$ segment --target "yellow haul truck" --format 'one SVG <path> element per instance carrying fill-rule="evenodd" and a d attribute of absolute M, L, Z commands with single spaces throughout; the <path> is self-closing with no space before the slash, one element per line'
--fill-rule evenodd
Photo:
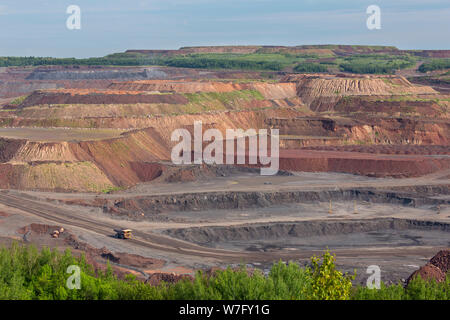
<path fill-rule="evenodd" d="M 114 229 L 115 233 L 116 231 L 115 237 L 119 239 L 131 239 L 132 237 L 132 230 L 130 229 Z"/>

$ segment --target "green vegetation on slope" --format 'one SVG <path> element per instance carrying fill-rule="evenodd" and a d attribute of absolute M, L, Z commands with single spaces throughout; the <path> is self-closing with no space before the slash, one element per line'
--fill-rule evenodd
<path fill-rule="evenodd" d="M 201 272 L 197 273 L 194 281 L 184 280 L 174 284 L 163 283 L 156 287 L 145 284 L 131 275 L 122 280 L 116 277 L 109 266 L 105 271 L 96 270 L 82 257 L 77 259 L 68 251 L 61 253 L 55 250 L 44 249 L 39 252 L 34 246 L 22 246 L 15 243 L 9 248 L 0 249 L 0 300 L 16 299 L 67 300 L 196 300 L 254 300 L 265 299 L 272 300 L 281 299 L 285 300 L 298 299 L 408 299 L 449 299 L 450 277 L 444 283 L 426 282 L 419 278 L 411 282 L 406 290 L 400 285 L 384 286 L 379 290 L 372 290 L 361 287 L 352 287 L 351 281 L 353 277 L 343 274 L 335 268 L 335 257 L 327 252 L 320 258 L 316 257 L 312 258 L 312 267 L 301 268 L 295 263 L 284 264 L 280 262 L 273 265 L 268 277 L 257 271 L 250 274 L 243 268 L 238 271 L 231 270 L 217 271 L 211 278 Z M 66 285 L 71 275 L 67 273 L 68 267 L 76 264 L 80 269 L 80 289 L 69 290 Z"/>
<path fill-rule="evenodd" d="M 145 65 L 160 64 L 159 59 L 150 58 L 143 56 L 132 55 L 128 57 L 118 57 L 110 56 L 95 58 L 80 59 L 72 58 L 63 58 L 41 57 L 0 57 L 0 67 L 21 66 L 34 66 L 57 65 L 103 65 L 126 66 L 136 66 Z"/>
<path fill-rule="evenodd" d="M 327 72 L 329 66 L 333 66 L 339 70 L 356 73 L 373 73 L 388 74 L 393 73 L 397 70 L 413 66 L 416 60 L 414 56 L 404 52 L 395 54 L 397 52 L 380 47 L 371 47 L 357 46 L 353 51 L 344 55 L 316 53 L 295 53 L 286 48 L 272 51 L 272 48 L 262 48 L 254 53 L 199 53 L 166 55 L 162 53 L 153 53 L 149 54 L 138 52 L 128 52 L 111 54 L 104 57 L 83 59 L 67 58 L 62 59 L 46 57 L 0 57 L 0 66 L 29 66 L 52 65 L 99 65 L 132 66 L 154 65 L 189 68 L 216 69 L 224 69 L 270 71 L 294 70 L 296 72 Z M 422 68 L 441 68 L 448 64 L 448 59 L 433 59 L 430 63 L 426 63 Z M 331 46 L 330 49 L 338 49 L 340 46 Z M 386 54 L 377 50 L 388 50 Z M 329 48 L 325 46 L 320 48 Z"/>
<path fill-rule="evenodd" d="M 278 54 L 236 54 L 226 53 L 224 54 L 193 54 L 182 56 L 177 56 L 164 61 L 164 65 L 175 67 L 195 68 L 216 69 L 226 69 L 249 70 L 258 70 L 279 71 L 290 65 L 295 57 L 289 57 L 288 55 Z"/>
<path fill-rule="evenodd" d="M 431 59 L 431 60 L 424 62 L 418 69 L 419 71 L 424 73 L 429 71 L 440 70 L 449 69 L 450 67 L 450 59 Z"/>
<path fill-rule="evenodd" d="M 343 61 L 339 65 L 342 70 L 347 72 L 358 73 L 381 74 L 393 74 L 397 70 L 406 68 L 414 66 L 416 59 L 408 55 L 397 55 L 375 54 L 368 54 L 366 55 L 356 55 L 344 58 Z"/>
<path fill-rule="evenodd" d="M 225 92 L 211 92 L 189 93 L 184 94 L 190 102 L 183 107 L 182 113 L 190 113 L 190 114 L 202 112 L 233 110 L 238 110 L 242 109 L 242 102 L 247 102 L 255 100 L 264 100 L 263 94 L 256 90 L 235 90 L 237 91 Z"/>
<path fill-rule="evenodd" d="M 301 63 L 296 66 L 295 66 L 293 70 L 296 72 L 303 73 L 309 73 L 324 72 L 328 72 L 328 67 L 327 69 L 326 65 L 317 63 Z"/>
<path fill-rule="evenodd" d="M 196 103 L 201 104 L 205 102 L 218 101 L 222 102 L 224 104 L 228 104 L 236 101 L 237 100 L 243 100 L 247 101 L 256 100 L 264 100 L 263 95 L 259 91 L 255 90 L 235 90 L 237 91 L 225 92 L 212 92 L 190 93 L 183 94 L 189 99 L 190 103 Z"/>
<path fill-rule="evenodd" d="M 11 105 L 18 106 L 23 103 L 23 102 L 27 97 L 27 95 L 26 95 L 19 97 L 13 100 L 9 103 Z"/>
<path fill-rule="evenodd" d="M 332 66 L 336 67 L 333 71 L 338 70 L 357 73 L 392 74 L 397 70 L 414 66 L 417 59 L 426 59 L 425 63 L 419 67 L 419 71 L 423 72 L 450 68 L 450 58 L 430 58 L 419 57 L 420 50 L 401 51 L 394 47 L 384 46 L 315 45 L 306 45 L 294 47 L 259 47 L 252 53 L 233 53 L 230 46 L 230 52 L 216 53 L 201 52 L 197 53 L 186 53 L 186 51 L 174 51 L 170 54 L 163 51 L 146 52 L 137 50 L 111 54 L 104 57 L 97 57 L 84 59 L 68 58 L 36 57 L 0 57 L 0 67 L 19 66 L 68 65 L 100 65 L 123 66 L 136 66 L 153 65 L 192 68 L 215 69 L 254 70 L 261 71 L 288 71 L 293 70 L 297 72 L 327 72 L 326 66 Z"/>

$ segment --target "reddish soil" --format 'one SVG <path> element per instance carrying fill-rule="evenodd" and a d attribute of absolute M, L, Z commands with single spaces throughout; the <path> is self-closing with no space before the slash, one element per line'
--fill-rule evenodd
<path fill-rule="evenodd" d="M 203 81 L 176 81 L 154 80 L 142 80 L 144 81 L 121 82 L 113 82 L 109 87 L 110 90 L 152 91 L 167 92 L 189 93 L 202 92 L 230 92 L 240 90 L 257 90 L 267 99 L 283 99 L 296 97 L 296 85 L 293 83 L 265 83 L 261 82 L 241 83 L 225 82 Z"/>
<path fill-rule="evenodd" d="M 259 46 L 207 46 L 205 47 L 187 47 L 181 48 L 177 50 L 127 50 L 126 53 L 137 53 L 151 55 L 178 55 L 182 54 L 203 53 L 239 53 L 243 54 L 247 53 L 254 53 L 259 49 L 263 47 Z"/>
<path fill-rule="evenodd" d="M 381 154 L 390 154 L 413 155 L 450 155 L 450 150 L 449 146 L 443 145 L 373 145 L 369 146 L 359 145 L 350 145 L 346 146 L 318 146 L 306 147 L 302 150 L 329 151 L 333 151 L 356 152 L 362 153 Z"/>
<path fill-rule="evenodd" d="M 7 139 L 0 138 L 0 163 L 5 162 L 7 162 L 14 157 L 14 156 L 21 146 L 22 146 L 27 142 L 23 140 Z"/>
<path fill-rule="evenodd" d="M 437 253 L 426 265 L 421 267 L 420 269 L 416 271 L 408 278 L 406 282 L 407 284 L 413 279 L 419 275 L 422 279 L 429 280 L 433 279 L 438 282 L 442 282 L 446 280 L 446 276 L 449 271 L 450 265 L 450 250 L 442 250 Z"/>
<path fill-rule="evenodd" d="M 157 176 L 159 169 L 153 166 L 137 165 L 138 162 L 156 161 L 162 159 L 170 159 L 168 147 L 157 131 L 152 128 L 125 134 L 123 138 L 89 142 L 82 142 L 70 146 L 73 152 L 78 159 L 92 161 L 97 164 L 110 179 L 112 181 L 118 185 L 132 185 L 137 182 L 141 181 L 139 177 L 146 179 Z M 144 173 L 138 170 L 144 166 Z"/>
<path fill-rule="evenodd" d="M 82 89 L 82 81 L 72 85 L 80 89 L 53 89 L 34 91 L 18 108 L 17 113 L 4 111 L 6 119 L 0 119 L 3 126 L 41 126 L 147 128 L 124 134 L 120 137 L 93 141 L 55 143 L 0 139 L 0 188 L 67 188 L 66 184 L 54 186 L 46 182 L 34 185 L 25 184 L 30 180 L 30 166 L 40 174 L 36 165 L 48 162 L 59 166 L 48 180 L 61 181 L 63 164 L 87 162 L 92 170 L 88 180 L 96 175 L 95 186 L 111 185 L 125 187 L 158 179 L 168 182 L 192 181 L 215 174 L 202 167 L 203 172 L 182 168 L 176 170 L 157 163 L 170 160 L 171 143 L 169 134 L 176 128 L 189 128 L 195 120 L 203 120 L 205 129 L 213 127 L 222 130 L 236 128 L 280 128 L 281 139 L 280 170 L 342 172 L 381 177 L 417 177 L 450 167 L 449 152 L 450 123 L 445 119 L 370 116 L 366 113 L 402 113 L 408 108 L 425 117 L 438 116 L 438 106 L 434 101 L 421 99 L 410 101 L 383 101 L 379 94 L 390 90 L 415 96 L 421 93 L 433 98 L 437 94 L 430 88 L 413 85 L 403 77 L 387 76 L 312 74 L 308 75 L 288 75 L 281 83 L 195 80 L 200 73 L 191 70 L 194 80 L 166 80 L 114 81 L 107 90 L 94 88 Z M 114 116 L 115 113 L 104 113 L 105 117 L 95 114 L 66 114 L 61 118 L 51 118 L 53 108 L 45 108 L 50 113 L 42 115 L 37 107 L 32 116 L 24 114 L 20 107 L 43 104 L 119 104 L 158 103 L 163 105 L 188 103 L 188 99 L 180 93 L 191 92 L 228 92 L 245 89 L 258 90 L 268 100 L 238 104 L 240 108 L 260 108 L 251 111 L 233 112 L 207 112 L 200 114 L 184 114 L 176 116 L 147 117 L 139 112 L 130 116 Z M 4 79 L 19 81 L 29 78 L 31 73 L 37 78 L 49 70 L 63 70 L 66 77 L 66 71 L 92 70 L 86 67 L 76 68 L 56 68 L 46 67 L 39 70 L 11 69 L 0 75 L 0 82 Z M 308 104 L 317 100 L 317 110 L 329 110 L 326 104 L 331 101 L 342 114 L 310 117 L 313 113 L 304 106 L 298 95 Z M 191 48 L 187 50 L 249 50 L 251 47 Z M 355 144 L 347 146 L 296 149 L 301 147 L 322 144 Z M 166 91 L 170 94 L 150 94 L 144 91 Z M 349 47 L 334 47 L 334 50 L 354 50 Z M 263 50 L 282 50 L 282 47 L 270 47 Z M 139 72 L 137 68 L 129 68 L 129 72 Z M 177 69 L 171 75 L 184 73 Z M 110 70 L 101 66 L 98 70 Z M 320 109 L 321 102 L 326 109 Z"/>
<path fill-rule="evenodd" d="M 416 271 L 407 279 L 406 283 L 409 284 L 410 281 L 420 275 L 421 278 L 425 280 L 436 280 L 437 282 L 441 282 L 445 281 L 446 276 L 444 272 L 434 265 L 428 264 Z"/>
<path fill-rule="evenodd" d="M 374 100 L 374 97 L 367 98 L 357 97 L 359 98 L 345 99 L 341 99 L 333 108 L 334 111 L 339 112 L 344 112 L 348 113 L 353 112 L 376 113 L 384 113 L 390 115 L 401 113 L 403 114 L 412 113 L 429 117 L 437 117 L 441 115 L 442 109 L 440 105 L 433 101 L 389 101 L 389 97 L 384 98 L 380 96 L 379 100 Z M 324 104 L 316 111 L 325 111 L 329 108 Z"/>
<path fill-rule="evenodd" d="M 418 177 L 450 168 L 450 160 L 445 154 L 440 156 L 436 155 L 430 156 L 425 155 L 389 154 L 380 154 L 360 152 L 338 151 L 330 151 L 327 149 L 324 151 L 308 150 L 309 148 L 301 149 L 281 149 L 279 156 L 279 169 L 286 171 L 321 172 L 338 172 L 362 175 L 373 177 L 388 177 L 397 178 Z M 247 151 L 244 167 L 261 167 L 260 162 L 256 165 L 250 165 Z M 235 154 L 235 164 L 237 159 Z"/>
<path fill-rule="evenodd" d="M 416 177 L 435 172 L 441 170 L 450 168 L 450 159 L 446 158 L 428 158 L 424 156 L 388 155 L 377 155 L 366 153 L 361 153 L 330 151 L 286 150 L 280 150 L 280 170 L 302 171 L 317 172 L 341 172 L 380 177 Z"/>
<path fill-rule="evenodd" d="M 10 214 L 0 211 L 0 217 L 8 217 L 9 215 Z"/>
<path fill-rule="evenodd" d="M 188 275 L 179 275 L 172 273 L 154 273 L 150 275 L 150 277 L 144 282 L 152 286 L 159 286 L 162 282 L 170 284 L 176 283 L 180 281 L 186 280 L 193 281 L 194 279 L 192 276 Z"/>
<path fill-rule="evenodd" d="M 130 168 L 135 172 L 137 176 L 140 181 L 145 182 L 151 181 L 159 177 L 163 174 L 164 166 L 160 164 L 156 163 L 138 162 L 130 162 Z"/>
<path fill-rule="evenodd" d="M 345 117 L 307 117 L 285 118 L 274 118 L 266 120 L 266 124 L 274 128 L 279 128 L 281 135 L 296 136 L 304 136 L 297 147 L 308 145 L 308 135 L 311 140 L 323 137 L 327 137 L 340 138 L 335 143 L 348 143 L 357 144 L 362 142 L 374 145 L 377 144 L 400 145 L 414 145 L 419 144 L 448 145 L 450 142 L 450 122 L 445 120 L 427 120 L 408 118 L 368 117 L 365 115 Z"/>
<path fill-rule="evenodd" d="M 437 267 L 443 271 L 444 273 L 448 273 L 450 269 L 450 250 L 442 250 L 436 254 L 430 261 L 429 263 Z"/>
<path fill-rule="evenodd" d="M 187 98 L 178 94 L 142 94 L 142 92 L 126 91 L 127 92 L 88 90 L 64 90 L 60 91 L 37 91 L 28 96 L 21 105 L 21 107 L 26 107 L 47 104 L 124 104 L 147 103 L 187 104 L 189 102 Z"/>
<path fill-rule="evenodd" d="M 17 230 L 18 233 L 23 235 L 29 232 L 34 233 L 39 235 L 43 235 L 47 234 L 49 235 L 55 230 L 60 230 L 61 226 L 55 226 L 40 224 L 36 224 L 34 223 L 27 226 L 21 228 Z"/>
<path fill-rule="evenodd" d="M 419 56 L 437 58 L 450 58 L 450 50 L 421 50 L 419 51 L 415 51 L 414 54 Z"/>

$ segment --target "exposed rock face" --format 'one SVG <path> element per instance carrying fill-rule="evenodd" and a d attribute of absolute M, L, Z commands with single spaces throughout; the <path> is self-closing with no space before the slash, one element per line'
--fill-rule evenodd
<path fill-rule="evenodd" d="M 419 276 L 424 280 L 431 281 L 429 280 L 434 280 L 437 282 L 441 282 L 445 281 L 446 274 L 445 276 L 445 274 L 442 270 L 435 266 L 431 264 L 428 264 L 415 271 L 407 280 L 408 285 L 410 281 L 415 278 Z"/>
<path fill-rule="evenodd" d="M 450 268 L 450 250 L 442 250 L 436 254 L 430 261 L 430 264 L 434 265 L 440 269 L 446 274 L 449 272 Z"/>
<path fill-rule="evenodd" d="M 448 275 L 450 264 L 450 250 L 441 250 L 432 258 L 430 260 L 427 264 L 416 271 L 406 280 L 408 285 L 410 281 L 418 276 L 425 280 L 434 280 L 438 282 L 442 282 L 446 280 L 446 276 Z"/>
<path fill-rule="evenodd" d="M 417 221 L 398 219 L 372 219 L 374 220 L 357 221 L 306 221 L 290 223 L 258 224 L 224 227 L 220 226 L 204 227 L 196 227 L 166 230 L 165 233 L 171 236 L 187 241 L 205 245 L 222 241 L 242 241 L 269 240 L 275 240 L 286 237 L 292 237 L 297 238 L 317 236 L 328 236 L 346 234 L 363 233 L 384 230 L 405 230 L 410 229 L 444 230 L 448 230 L 449 225 L 441 225 L 429 226 L 425 223 L 421 223 Z M 424 274 L 436 274 L 442 277 L 442 271 L 431 264 L 431 268 L 426 268 Z"/>
<path fill-rule="evenodd" d="M 308 141 L 308 136 L 310 139 L 319 138 L 333 138 L 328 140 L 329 144 L 341 145 L 344 144 L 357 144 L 363 142 L 370 145 L 448 145 L 450 142 L 450 122 L 439 121 L 435 122 L 418 119 L 388 118 L 368 118 L 366 119 L 344 118 L 297 117 L 288 119 L 272 118 L 265 121 L 270 127 L 279 128 L 283 141 L 291 140 L 290 143 L 286 144 L 286 148 L 293 148 L 307 146 L 311 146 L 313 141 Z M 317 144 L 323 144 L 321 141 Z M 303 139 L 295 139 L 299 137 Z"/>
<path fill-rule="evenodd" d="M 185 47 L 175 50 L 127 50 L 126 53 L 138 53 L 151 56 L 158 56 L 163 55 L 168 56 L 192 54 L 193 53 L 235 53 L 240 54 L 263 53 L 289 53 L 294 54 L 321 53 L 324 55 L 348 56 L 350 54 L 359 54 L 382 53 L 389 54 L 408 53 L 412 55 L 427 57 L 442 57 L 440 58 L 450 57 L 450 50 L 401 50 L 392 46 L 364 46 L 342 45 L 311 45 L 289 46 L 250 46 L 209 46 Z"/>
<path fill-rule="evenodd" d="M 152 286 L 157 286 L 163 283 L 173 284 L 184 280 L 193 281 L 194 279 L 192 276 L 188 275 L 179 275 L 172 273 L 154 273 L 150 275 L 150 277 L 144 282 Z"/>
<path fill-rule="evenodd" d="M 112 70 L 58 70 L 38 69 L 31 73 L 27 78 L 27 80 L 90 80 L 113 79 L 141 80 L 142 79 L 163 79 L 167 77 L 167 73 L 155 68 L 149 68 L 142 70 L 126 70 L 128 71 Z"/>
<path fill-rule="evenodd" d="M 437 92 L 430 87 L 414 85 L 405 78 L 400 76 L 376 76 L 346 75 L 341 77 L 334 75 L 325 75 L 304 74 L 300 75 L 290 75 L 281 80 L 287 82 L 293 82 L 297 83 L 297 88 L 300 95 L 315 97 L 323 97 L 353 95 L 378 95 L 403 94 L 436 94 Z"/>
<path fill-rule="evenodd" d="M 51 75 L 58 81 L 65 77 L 87 77 L 88 81 L 101 81 L 104 88 L 39 90 L 0 109 L 0 126 L 4 126 L 8 137 L 10 127 L 31 127 L 48 128 L 45 134 L 55 134 L 51 127 L 74 128 L 136 130 L 95 139 L 87 132 L 88 138 L 32 141 L 0 139 L 0 187 L 26 189 L 88 191 L 99 191 L 151 181 L 161 176 L 168 181 L 191 181 L 204 175 L 194 171 L 184 170 L 169 172 L 157 162 L 170 160 L 171 149 L 175 144 L 171 139 L 171 132 L 182 127 L 192 133 L 194 121 L 201 121 L 205 129 L 216 128 L 224 135 L 227 129 L 280 129 L 280 169 L 296 171 L 334 171 L 381 177 L 415 177 L 449 168 L 450 162 L 446 153 L 433 153 L 431 149 L 426 154 L 418 155 L 411 149 L 401 157 L 387 150 L 385 155 L 376 148 L 363 151 L 322 149 L 308 150 L 302 148 L 311 146 L 374 145 L 439 145 L 445 148 L 450 142 L 450 125 L 446 111 L 450 105 L 445 98 L 435 99 L 437 93 L 429 87 L 412 85 L 406 78 L 395 76 L 309 75 L 289 75 L 278 83 L 251 80 L 247 81 L 191 80 L 156 80 L 122 81 L 128 74 L 141 75 L 148 71 L 141 68 L 127 68 L 121 71 L 100 67 L 96 70 L 85 68 L 38 68 L 28 77 L 41 79 Z M 181 71 L 159 68 L 174 77 Z M 106 89 L 104 76 L 114 79 Z M 67 80 L 71 85 L 76 86 L 84 81 Z M 264 47 L 268 51 L 281 49 Z M 315 113 L 311 109 L 328 113 Z M 300 50 L 311 48 L 294 48 Z"/>
<path fill-rule="evenodd" d="M 4 139 L 0 138 L 0 163 L 5 162 L 7 162 L 11 160 L 22 146 L 27 142 L 23 140 L 9 139 Z"/>
<path fill-rule="evenodd" d="M 106 212 L 126 214 L 129 212 L 135 214 L 138 212 L 144 212 L 151 215 L 163 212 L 196 211 L 223 209 L 235 209 L 260 208 L 289 203 L 302 203 L 327 202 L 331 199 L 342 200 L 350 200 L 369 201 L 375 203 L 388 203 L 412 206 L 427 204 L 448 204 L 447 200 L 432 199 L 411 194 L 365 190 L 341 190 L 337 191 L 333 191 L 261 192 L 224 192 L 183 194 L 174 196 L 140 196 L 123 198 L 118 195 L 114 200 L 101 198 L 91 201 L 78 201 L 66 200 L 65 203 L 100 207 Z"/>
<path fill-rule="evenodd" d="M 158 103 L 175 104 L 187 104 L 189 101 L 184 96 L 176 94 L 166 95 L 158 95 L 142 94 L 142 92 L 130 91 L 122 92 L 110 90 L 106 91 L 83 89 L 60 89 L 62 90 L 44 91 L 36 91 L 25 99 L 25 100 L 21 105 L 21 107 L 25 107 L 48 104 L 128 104 L 145 103 L 154 104 Z"/>
<path fill-rule="evenodd" d="M 427 95 L 438 94 L 432 87 L 413 85 L 405 77 L 396 76 L 385 76 L 381 77 L 363 76 L 353 76 L 345 75 L 345 77 L 341 77 L 333 75 L 324 75 L 305 74 L 301 75 L 292 75 L 285 77 L 282 81 L 296 83 L 298 96 L 314 111 L 323 111 L 332 109 L 343 96 L 386 96 L 410 94 L 416 94 Z"/>
<path fill-rule="evenodd" d="M 167 81 L 156 80 L 152 81 L 115 82 L 113 82 L 108 88 L 112 90 L 124 90 L 147 91 L 174 92 L 185 93 L 208 92 L 228 92 L 244 90 L 257 90 L 267 99 L 279 99 L 292 98 L 297 96 L 296 87 L 294 83 L 248 83 L 242 83 L 203 81 L 190 82 L 188 81 Z"/>
<path fill-rule="evenodd" d="M 0 97 L 6 98 L 11 97 L 27 94 L 35 90 L 55 89 L 59 88 L 58 84 L 49 82 L 45 82 L 21 81 L 9 81 L 4 83 L 0 83 Z"/>
<path fill-rule="evenodd" d="M 275 116 L 294 116 L 300 114 L 294 110 L 288 109 L 268 109 L 260 112 L 250 111 L 220 113 L 216 114 L 184 115 L 170 117 L 145 119 L 146 129 L 131 131 L 116 138 L 89 141 L 53 142 L 33 142 L 22 140 L 4 139 L 0 140 L 0 149 L 1 153 L 0 164 L 0 186 L 4 188 L 81 191 L 101 191 L 116 186 L 131 186 L 137 183 L 154 179 L 161 175 L 161 168 L 151 163 L 163 160 L 170 160 L 171 147 L 175 144 L 171 141 L 171 134 L 175 129 L 192 126 L 193 121 L 202 121 L 207 126 L 213 126 L 224 132 L 228 128 L 265 128 L 265 118 Z M 133 122 L 139 123 L 139 119 L 110 119 L 120 126 L 126 126 Z M 105 118 L 98 121 L 104 122 Z"/>

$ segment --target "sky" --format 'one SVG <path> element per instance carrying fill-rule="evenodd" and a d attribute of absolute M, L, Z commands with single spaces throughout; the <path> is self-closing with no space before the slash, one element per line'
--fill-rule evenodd
<path fill-rule="evenodd" d="M 288 46 L 312 44 L 392 45 L 402 49 L 450 49 L 450 0 L 259 0 L 0 0 L 0 56 L 41 56 L 86 58 L 102 56 L 131 49 L 177 49 L 184 46 L 229 45 L 284 45 Z M 369 16 L 365 11 L 369 5 L 378 5 L 381 10 L 381 30 L 369 30 L 365 24 Z M 69 15 L 66 11 L 69 5 L 78 5 L 81 10 L 81 30 L 70 30 L 65 26 Z"/>

